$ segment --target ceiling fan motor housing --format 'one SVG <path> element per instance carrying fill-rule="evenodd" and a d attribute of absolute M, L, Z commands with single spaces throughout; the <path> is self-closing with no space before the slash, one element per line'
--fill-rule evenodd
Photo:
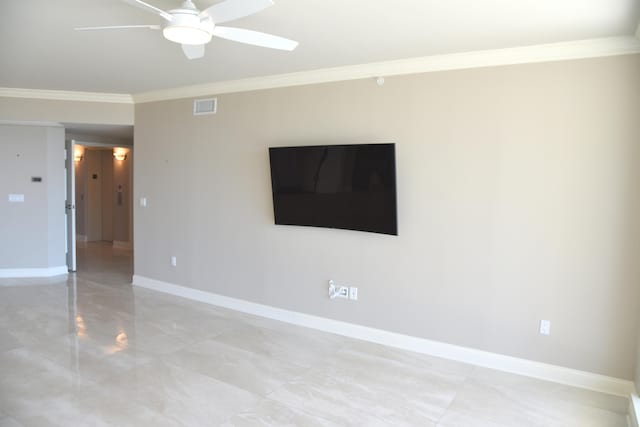
<path fill-rule="evenodd" d="M 166 23 L 163 29 L 163 34 L 166 39 L 177 43 L 191 45 L 201 45 L 210 42 L 212 37 L 213 27 L 210 18 L 202 21 L 198 11 L 194 9 L 176 9 L 168 12 L 172 15 L 172 20 Z"/>

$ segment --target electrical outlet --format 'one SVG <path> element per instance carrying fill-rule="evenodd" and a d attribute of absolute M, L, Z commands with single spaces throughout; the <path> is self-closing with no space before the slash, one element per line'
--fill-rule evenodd
<path fill-rule="evenodd" d="M 540 323 L 540 331 L 539 329 L 540 334 L 545 335 L 550 335 L 550 332 L 551 324 L 550 320 L 541 320 Z"/>
<path fill-rule="evenodd" d="M 338 289 L 337 297 L 340 298 L 348 299 L 349 291 L 348 287 L 344 286 L 340 286 Z"/>
<path fill-rule="evenodd" d="M 176 256 L 172 256 L 171 259 L 171 266 L 176 267 L 177 265 L 177 260 Z"/>
<path fill-rule="evenodd" d="M 345 286 L 339 286 L 339 287 L 335 285 L 333 280 L 329 280 L 329 289 L 328 287 L 329 294 L 329 298 L 332 299 L 339 298 L 348 299 L 349 297 L 349 288 Z"/>
<path fill-rule="evenodd" d="M 349 290 L 349 299 L 353 300 L 357 300 L 358 298 L 358 288 L 356 287 L 350 287 Z"/>

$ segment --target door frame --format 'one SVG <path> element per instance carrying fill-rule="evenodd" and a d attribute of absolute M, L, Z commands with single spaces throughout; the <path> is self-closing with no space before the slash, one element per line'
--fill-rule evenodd
<path fill-rule="evenodd" d="M 77 271 L 76 246 L 76 217 L 75 194 L 75 142 L 72 138 L 71 140 L 65 140 L 65 161 L 66 183 L 66 199 L 65 203 L 66 225 L 66 260 L 69 273 Z"/>
<path fill-rule="evenodd" d="M 85 147 L 106 148 L 111 148 L 122 147 L 134 152 L 134 145 L 130 144 L 101 142 L 95 142 L 75 139 L 65 140 L 65 164 L 67 179 L 66 206 L 71 205 L 71 214 L 67 216 L 66 230 L 67 242 L 67 264 L 71 273 L 77 270 L 76 224 L 75 187 L 75 168 L 74 151 L 77 144 Z M 129 166 L 131 169 L 131 173 L 129 221 L 129 240 L 133 248 L 133 161 Z M 70 156 L 68 153 L 68 143 L 72 150 Z M 73 186 L 70 188 L 69 182 L 73 182 Z M 69 160 L 71 164 L 69 167 Z"/>

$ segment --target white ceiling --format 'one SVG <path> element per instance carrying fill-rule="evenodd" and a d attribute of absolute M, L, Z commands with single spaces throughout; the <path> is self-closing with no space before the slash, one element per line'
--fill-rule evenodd
<path fill-rule="evenodd" d="M 72 31 L 77 26 L 160 24 L 160 17 L 117 0 L 0 0 L 0 87 L 123 93 L 137 93 L 182 86 L 414 57 L 587 39 L 630 35 L 635 32 L 640 12 L 640 1 L 634 0 L 275 0 L 275 5 L 255 15 L 226 24 L 275 34 L 300 41 L 299 47 L 293 52 L 276 51 L 215 39 L 208 45 L 205 58 L 191 61 L 184 57 L 179 46 L 164 39 L 159 31 L 133 30 L 82 32 Z M 177 7 L 180 0 L 146 0 L 166 10 Z M 217 1 L 213 0 L 194 0 L 201 10 Z"/>

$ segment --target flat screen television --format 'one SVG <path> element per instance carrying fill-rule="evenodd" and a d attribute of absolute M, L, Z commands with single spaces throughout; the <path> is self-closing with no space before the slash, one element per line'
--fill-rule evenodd
<path fill-rule="evenodd" d="M 275 224 L 325 227 L 397 235 L 397 215 L 395 143 L 385 144 L 365 144 L 277 147 L 269 148 Z"/>

